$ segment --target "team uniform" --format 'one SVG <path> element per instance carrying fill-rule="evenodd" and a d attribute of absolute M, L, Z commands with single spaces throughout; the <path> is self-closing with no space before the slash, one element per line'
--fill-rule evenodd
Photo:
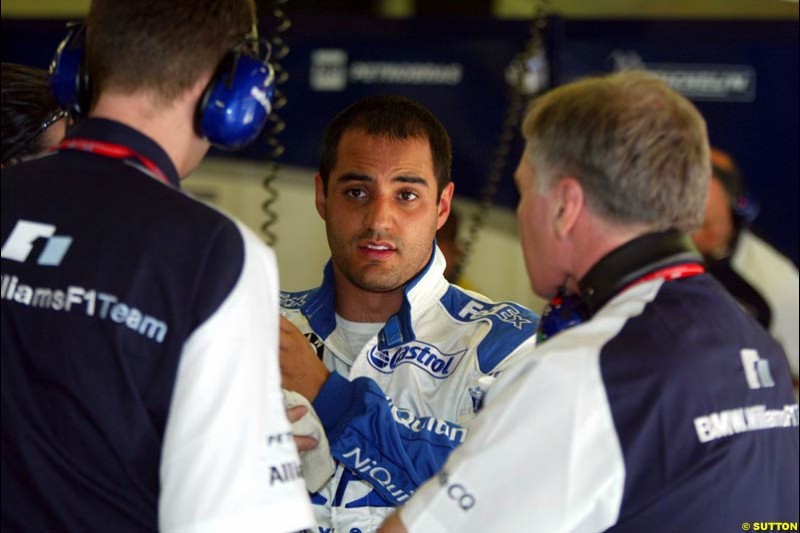
<path fill-rule="evenodd" d="M 737 237 L 733 253 L 730 257 L 714 262 L 709 266 L 709 270 L 737 300 L 740 304 L 764 326 L 782 346 L 787 355 L 794 380 L 797 381 L 800 364 L 800 342 L 798 324 L 800 309 L 800 279 L 797 269 L 793 263 L 749 230 L 745 228 Z"/>
<path fill-rule="evenodd" d="M 282 402 L 277 354 L 278 324 L 278 280 L 274 255 L 239 223 L 179 192 L 179 177 L 167 154 L 151 139 L 117 122 L 88 118 L 77 125 L 58 151 L 2 171 L 2 529 L 13 531 L 292 531 L 314 524 Z"/>
<path fill-rule="evenodd" d="M 538 318 L 528 310 L 513 303 L 497 303 L 448 283 L 443 276 L 445 261 L 437 247 L 426 269 L 406 286 L 402 308 L 384 324 L 376 324 L 372 333 L 362 333 L 362 341 L 352 343 L 355 326 L 335 315 L 332 265 L 326 267 L 322 285 L 314 290 L 281 294 L 283 313 L 310 339 L 324 363 L 332 372 L 313 404 L 325 429 L 338 468 L 328 484 L 312 496 L 320 532 L 365 533 L 375 531 L 392 508 L 405 502 L 421 483 L 440 469 L 450 452 L 464 440 L 469 425 L 493 377 L 533 349 Z M 352 344 L 364 346 L 354 354 Z"/>
<path fill-rule="evenodd" d="M 658 278 L 628 286 L 603 304 L 591 319 L 548 340 L 535 350 L 533 356 L 500 377 L 491 390 L 465 444 L 453 453 L 442 472 L 423 486 L 400 512 L 409 532 L 475 531 L 620 532 L 739 531 L 746 522 L 798 522 L 798 416 L 785 356 L 777 344 L 707 273 L 670 281 Z M 616 275 L 649 269 L 620 259 L 615 250 L 588 273 L 617 269 Z M 647 236 L 626 245 L 630 252 L 664 235 Z"/>

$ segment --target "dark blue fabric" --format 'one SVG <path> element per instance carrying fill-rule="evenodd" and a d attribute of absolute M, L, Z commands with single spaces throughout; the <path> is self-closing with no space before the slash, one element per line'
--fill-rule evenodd
<path fill-rule="evenodd" d="M 332 456 L 347 466 L 351 477 L 363 479 L 371 484 L 380 496 L 380 505 L 401 505 L 419 485 L 438 471 L 454 448 L 462 442 L 465 431 L 454 423 L 427 417 L 414 417 L 410 413 L 397 416 L 407 424 L 397 423 L 392 412 L 393 406 L 380 388 L 371 378 L 359 377 L 351 382 L 333 372 L 313 403 L 323 425 L 330 443 Z M 380 469 L 379 476 L 374 472 L 376 467 Z M 347 483 L 340 483 L 341 492 Z M 348 507 L 358 507 L 354 502 Z M 379 504 L 375 500 L 370 505 Z"/>
<path fill-rule="evenodd" d="M 219 213 L 191 199 L 176 189 L 178 177 L 166 154 L 154 142 L 131 129 L 111 121 L 88 119 L 75 128 L 74 136 L 127 145 L 157 164 L 173 184 L 165 185 L 120 160 L 71 149 L 2 170 L 2 238 L 5 243 L 19 219 L 55 225 L 58 233 L 73 239 L 59 266 L 42 266 L 35 261 L 45 243 L 37 241 L 25 262 L 2 259 L 4 282 L 14 277 L 19 285 L 65 290 L 71 286 L 95 292 L 93 305 L 88 297 L 68 311 L 2 299 L 2 528 L 23 531 L 141 531 L 157 529 L 160 452 L 177 369 L 184 343 L 190 334 L 214 313 L 239 279 L 244 259 L 243 240 L 234 223 Z M 138 332 L 133 309 L 165 323 L 163 338 Z M 128 309 L 120 308 L 100 294 L 112 295 Z"/>
<path fill-rule="evenodd" d="M 749 431 L 700 443 L 694 424 L 696 418 L 727 410 L 763 404 L 767 409 L 780 410 L 794 402 L 786 357 L 778 345 L 751 317 L 747 316 L 708 274 L 665 283 L 655 300 L 646 306 L 642 314 L 629 320 L 617 336 L 601 349 L 601 370 L 625 463 L 626 479 L 620 515 L 613 532 L 740 531 L 743 522 L 766 521 L 798 522 L 798 428 L 794 427 Z M 739 350 L 753 348 L 768 362 L 776 386 L 751 389 L 746 380 Z"/>

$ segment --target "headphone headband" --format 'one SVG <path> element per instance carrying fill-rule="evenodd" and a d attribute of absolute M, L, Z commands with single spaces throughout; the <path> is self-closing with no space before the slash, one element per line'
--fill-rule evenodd
<path fill-rule="evenodd" d="M 197 134 L 218 148 L 233 150 L 241 148 L 255 139 L 263 128 L 270 114 L 274 95 L 275 73 L 269 62 L 272 51 L 270 43 L 257 37 L 256 31 L 246 34 L 236 46 L 226 53 L 200 99 L 195 115 L 195 127 Z M 90 79 L 85 64 L 85 32 L 83 23 L 70 23 L 66 36 L 57 48 L 50 66 L 52 92 L 57 103 L 78 117 L 87 115 L 91 101 Z"/>
<path fill-rule="evenodd" d="M 77 117 L 83 116 L 87 113 L 90 102 L 90 94 L 88 76 L 85 68 L 84 55 L 84 49 L 85 27 L 83 23 L 73 22 L 67 24 L 67 34 L 56 49 L 49 68 L 50 76 L 51 90 L 55 100 L 60 107 L 67 110 Z"/>

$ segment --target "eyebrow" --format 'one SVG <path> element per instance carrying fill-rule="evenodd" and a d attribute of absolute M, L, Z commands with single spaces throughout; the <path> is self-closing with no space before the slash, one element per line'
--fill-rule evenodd
<path fill-rule="evenodd" d="M 371 183 L 375 181 L 371 176 L 355 173 L 345 173 L 336 179 L 336 183 L 362 182 Z M 395 182 L 420 185 L 425 187 L 429 187 L 428 183 L 424 178 L 415 176 L 396 176 L 390 181 Z"/>

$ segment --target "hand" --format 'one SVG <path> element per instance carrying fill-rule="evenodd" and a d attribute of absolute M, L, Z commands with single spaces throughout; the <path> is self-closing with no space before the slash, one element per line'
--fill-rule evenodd
<path fill-rule="evenodd" d="M 396 511 L 386 519 L 377 533 L 406 533 L 406 529 L 403 523 L 400 518 L 399 512 Z"/>
<path fill-rule="evenodd" d="M 315 400 L 330 373 L 318 357 L 311 345 L 299 329 L 286 318 L 281 315 L 280 320 L 280 340 L 279 347 L 280 367 L 282 378 L 282 388 L 298 392 L 311 402 Z"/>
<path fill-rule="evenodd" d="M 311 450 L 318 446 L 318 441 L 312 437 L 308 436 L 301 436 L 293 435 L 295 445 L 299 452 L 303 452 Z M 308 410 L 304 405 L 296 405 L 286 411 L 290 423 L 297 422 L 307 414 Z"/>

